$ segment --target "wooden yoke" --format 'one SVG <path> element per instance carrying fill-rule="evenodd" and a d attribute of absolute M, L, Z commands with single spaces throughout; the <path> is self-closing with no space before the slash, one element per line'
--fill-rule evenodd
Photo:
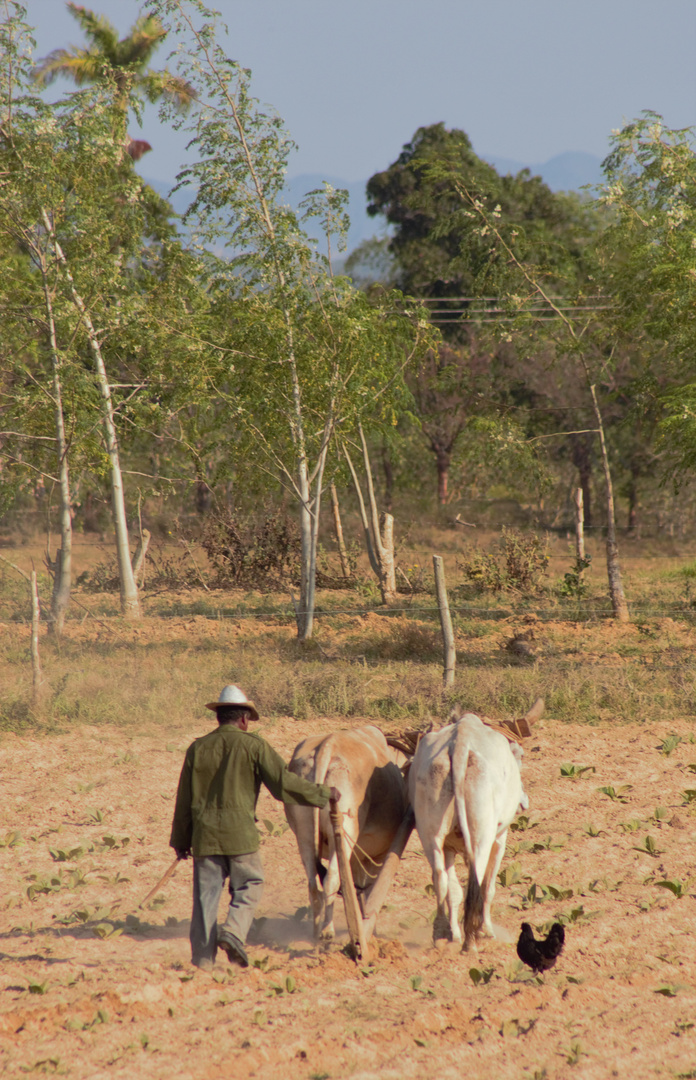
<path fill-rule="evenodd" d="M 365 962 L 369 962 L 369 950 L 364 931 L 364 927 L 350 866 L 350 859 L 346 849 L 345 840 L 342 827 L 343 816 L 338 807 L 336 800 L 331 799 L 329 805 L 341 883 L 341 887 L 351 945 L 356 959 L 361 959 Z"/>

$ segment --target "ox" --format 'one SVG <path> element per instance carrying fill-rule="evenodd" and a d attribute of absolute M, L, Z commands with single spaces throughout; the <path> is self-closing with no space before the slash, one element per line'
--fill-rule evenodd
<path fill-rule="evenodd" d="M 372 885 L 407 810 L 406 785 L 399 765 L 404 759 L 403 755 L 389 747 L 383 734 L 375 727 L 368 725 L 351 730 L 344 730 L 325 736 L 309 737 L 297 745 L 288 767 L 298 775 L 314 782 L 336 787 L 341 793 L 339 808 L 343 815 L 343 829 L 351 853 L 351 868 L 356 889 L 367 889 Z M 285 809 L 287 820 L 295 835 L 308 882 L 310 901 L 313 913 L 315 938 L 330 939 L 334 936 L 333 909 L 340 882 L 333 830 L 330 822 L 328 805 L 322 809 L 287 805 Z M 321 859 L 327 859 L 327 868 L 322 864 Z"/>
<path fill-rule="evenodd" d="M 468 948 L 483 928 L 490 934 L 494 934 L 490 916 L 496 877 L 505 848 L 508 826 L 520 810 L 528 808 L 528 801 L 522 787 L 520 768 L 522 749 L 499 731 L 494 731 L 473 714 L 461 715 L 457 709 L 447 726 L 423 736 L 418 745 L 409 773 L 409 793 L 422 846 L 430 864 L 437 903 L 434 938 L 447 937 L 461 942 L 458 914 L 463 894 L 454 866 L 456 852 L 463 853 L 469 872 L 464 914 L 464 948 Z"/>

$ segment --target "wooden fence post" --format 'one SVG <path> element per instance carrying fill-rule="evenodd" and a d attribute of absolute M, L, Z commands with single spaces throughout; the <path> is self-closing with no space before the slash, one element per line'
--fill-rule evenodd
<path fill-rule="evenodd" d="M 573 499 L 575 507 L 576 554 L 578 565 L 585 558 L 584 535 L 584 516 L 583 493 L 582 488 L 577 488 L 574 493 Z"/>
<path fill-rule="evenodd" d="M 448 601 L 442 557 L 433 555 L 433 561 L 437 599 L 439 610 L 444 646 L 444 667 L 443 678 L 445 690 L 454 684 L 456 656 L 453 631 Z"/>

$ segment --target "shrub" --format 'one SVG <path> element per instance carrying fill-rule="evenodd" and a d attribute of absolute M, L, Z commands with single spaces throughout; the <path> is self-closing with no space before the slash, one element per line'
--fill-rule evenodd
<path fill-rule="evenodd" d="M 259 522 L 243 520 L 228 512 L 208 520 L 201 543 L 216 573 L 218 587 L 239 587 L 272 589 L 299 578 L 300 544 L 299 532 L 296 525 L 283 510 L 276 510 Z"/>
<path fill-rule="evenodd" d="M 504 527 L 498 545 L 498 554 L 476 551 L 470 556 L 459 559 L 457 564 L 466 581 L 475 584 L 482 590 L 495 591 L 513 590 L 529 593 L 538 592 L 549 561 L 547 550 L 547 541 L 534 534 L 528 535 Z"/>

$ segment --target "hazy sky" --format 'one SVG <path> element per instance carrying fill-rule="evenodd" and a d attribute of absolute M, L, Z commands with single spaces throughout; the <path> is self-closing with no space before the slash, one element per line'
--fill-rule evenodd
<path fill-rule="evenodd" d="M 211 0 L 229 26 L 228 54 L 252 70 L 254 95 L 277 109 L 299 149 L 290 164 L 290 174 L 317 173 L 350 181 L 366 178 L 391 163 L 418 126 L 439 122 L 466 130 L 480 155 L 504 157 L 535 165 L 569 149 L 604 156 L 610 131 L 647 108 L 661 113 L 670 127 L 696 125 L 696 0 L 426 0 Z M 83 34 L 61 0 L 24 0 L 36 32 L 38 57 L 59 46 L 84 43 Z M 148 110 L 142 134 L 154 146 L 141 165 L 143 173 L 155 179 L 171 180 L 183 159 L 183 139 L 157 125 L 156 110 Z M 85 5 L 109 17 L 123 37 L 140 11 L 139 0 L 96 0 Z M 167 42 L 154 57 L 153 67 L 165 66 Z"/>

